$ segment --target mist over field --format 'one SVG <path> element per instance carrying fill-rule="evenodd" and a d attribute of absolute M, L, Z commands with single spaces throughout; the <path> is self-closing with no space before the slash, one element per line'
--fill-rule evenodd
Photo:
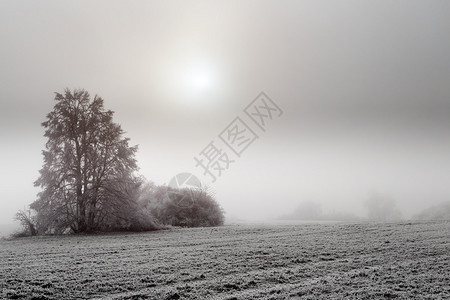
<path fill-rule="evenodd" d="M 450 67 L 450 1 L 388 0 L 357 1 L 307 0 L 171 0 L 23 1 L 1 0 L 0 7 L 0 299 L 211 299 L 241 300 L 266 299 L 450 299 Z"/>
<path fill-rule="evenodd" d="M 41 124 L 54 105 L 54 92 L 61 92 L 66 88 L 82 88 L 103 98 L 108 109 L 115 111 L 114 120 L 122 126 L 132 145 L 138 144 L 137 160 L 141 175 L 158 185 L 168 184 L 175 175 L 184 172 L 192 173 L 211 189 L 226 213 L 227 220 L 265 221 L 284 217 L 305 219 L 386 220 L 408 219 L 432 206 L 449 201 L 450 139 L 450 84 L 449 3 L 444 1 L 423 2 L 419 1 L 348 1 L 344 3 L 328 1 L 246 1 L 206 2 L 202 1 L 120 2 L 1 1 L 0 6 L 0 36 L 4 46 L 0 48 L 0 138 L 0 178 L 1 200 L 0 223 L 11 224 L 17 210 L 25 208 L 36 199 L 39 188 L 32 187 L 42 165 L 42 151 L 46 142 Z M 220 136 L 238 116 L 258 137 L 238 155 L 224 143 Z M 233 162 L 213 180 L 196 161 L 211 141 Z M 263 91 L 280 109 L 261 127 L 244 111 Z M 313 203 L 320 211 L 316 216 L 308 214 L 302 203 Z M 370 204 L 373 195 L 382 195 L 378 200 Z"/>

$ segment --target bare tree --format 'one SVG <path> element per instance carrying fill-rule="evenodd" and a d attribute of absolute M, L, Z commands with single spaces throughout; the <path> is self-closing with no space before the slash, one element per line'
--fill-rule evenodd
<path fill-rule="evenodd" d="M 23 228 L 25 234 L 34 236 L 37 235 L 37 230 L 35 225 L 36 221 L 34 216 L 32 216 L 31 211 L 32 210 L 26 210 L 28 211 L 23 210 L 19 210 L 16 214 L 15 216 L 15 220 L 19 221 Z"/>
<path fill-rule="evenodd" d="M 38 230 L 45 232 L 50 230 L 59 233 L 69 229 L 75 232 L 84 232 L 101 230 L 106 220 L 110 222 L 109 227 L 114 218 L 134 205 L 130 190 L 136 187 L 139 182 L 133 174 L 137 169 L 135 157 L 137 146 L 128 146 L 129 139 L 123 137 L 123 131 L 120 125 L 113 122 L 113 112 L 104 108 L 102 99 L 96 95 L 92 100 L 87 90 L 65 90 L 64 94 L 56 93 L 54 109 L 47 116 L 47 120 L 41 124 L 46 130 L 44 136 L 48 138 L 46 148 L 43 152 L 44 164 L 35 186 L 39 186 L 43 189 L 38 195 L 38 199 L 29 206 L 37 212 Z"/>

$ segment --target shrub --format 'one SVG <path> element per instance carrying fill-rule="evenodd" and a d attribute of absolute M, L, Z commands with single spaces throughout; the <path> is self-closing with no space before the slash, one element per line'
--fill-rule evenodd
<path fill-rule="evenodd" d="M 216 200 L 206 190 L 198 189 L 178 189 L 165 186 L 160 187 L 156 187 L 148 197 L 147 212 L 157 220 L 161 224 L 166 225 L 188 227 L 200 227 L 219 226 L 224 224 L 224 212 Z"/>

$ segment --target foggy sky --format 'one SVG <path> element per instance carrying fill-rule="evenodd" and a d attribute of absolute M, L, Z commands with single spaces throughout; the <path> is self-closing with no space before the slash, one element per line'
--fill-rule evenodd
<path fill-rule="evenodd" d="M 66 88 L 83 88 L 102 97 L 107 108 L 115 111 L 115 121 L 121 124 L 132 144 L 139 144 L 138 161 L 142 175 L 158 184 L 165 184 L 178 172 L 191 172 L 208 183 L 193 158 L 237 116 L 243 116 L 243 109 L 263 90 L 283 109 L 284 114 L 268 124 L 266 132 L 258 131 L 259 137 L 210 187 L 230 218 L 253 219 L 273 218 L 291 211 L 302 201 L 318 201 L 324 209 L 353 212 L 361 216 L 365 214 L 364 202 L 374 190 L 394 198 L 406 217 L 434 204 L 449 200 L 450 140 L 450 2 L 444 1 L 315 1 L 0 1 L 0 128 L 1 198 L 0 223 L 10 223 L 15 212 L 33 202 L 39 189 L 32 187 L 42 163 L 41 151 L 45 143 L 41 124 L 54 105 L 54 92 L 61 92 Z M 205 70 L 212 83 L 208 88 L 191 87 L 188 81 L 199 70 Z"/>

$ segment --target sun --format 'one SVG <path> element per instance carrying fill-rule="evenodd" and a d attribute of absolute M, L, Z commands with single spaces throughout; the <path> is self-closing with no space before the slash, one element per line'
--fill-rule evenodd
<path fill-rule="evenodd" d="M 220 95 L 223 88 L 223 76 L 220 64 L 212 60 L 204 58 L 192 59 L 179 59 L 172 61 L 166 66 L 166 70 L 161 77 L 162 81 L 162 86 L 167 97 L 166 103 L 174 108 L 183 110 L 187 108 L 191 108 L 195 110 L 207 109 L 212 109 L 220 104 Z"/>
<path fill-rule="evenodd" d="M 198 71 L 200 72 L 194 73 L 192 75 L 191 80 L 191 84 L 193 88 L 200 90 L 205 90 L 209 88 L 211 86 L 212 82 L 210 74 L 209 74 L 206 72 L 202 72 Z"/>
<path fill-rule="evenodd" d="M 185 81 L 191 91 L 195 93 L 199 93 L 206 92 L 214 88 L 214 75 L 212 69 L 205 67 L 195 67 L 197 68 L 192 68 L 186 72 L 186 76 Z"/>

